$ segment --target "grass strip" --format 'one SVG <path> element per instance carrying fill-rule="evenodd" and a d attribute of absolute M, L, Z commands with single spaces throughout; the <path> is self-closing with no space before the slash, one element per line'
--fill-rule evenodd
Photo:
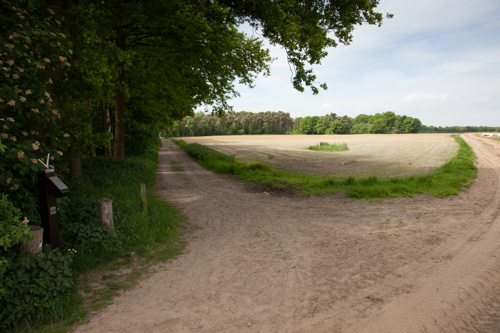
<path fill-rule="evenodd" d="M 173 140 L 177 145 L 202 166 L 216 173 L 232 175 L 241 180 L 260 183 L 264 186 L 279 190 L 290 190 L 299 195 L 346 193 L 346 197 L 360 199 L 372 199 L 402 197 L 411 197 L 417 194 L 423 194 L 441 197 L 458 194 L 463 187 L 468 187 L 476 177 L 477 171 L 474 162 L 476 156 L 468 144 L 460 136 L 452 135 L 459 145 L 458 154 L 445 164 L 427 175 L 396 178 L 384 177 L 363 177 L 353 176 L 347 177 L 315 176 L 299 174 L 275 169 L 267 165 L 260 163 L 249 164 L 238 161 L 235 157 L 224 154 L 196 143 L 189 144 L 181 140 Z"/>
<path fill-rule="evenodd" d="M 59 199 L 59 221 L 62 245 L 61 249 L 71 248 L 76 250 L 72 266 L 77 281 L 73 292 L 56 300 L 62 310 L 59 316 L 46 316 L 36 321 L 21 323 L 16 331 L 30 333 L 55 333 L 71 331 L 72 326 L 86 321 L 89 314 L 106 306 L 124 290 L 135 286 L 142 276 L 148 274 L 151 264 L 177 256 L 181 253 L 185 244 L 178 239 L 183 218 L 179 215 L 175 209 L 154 194 L 153 187 L 156 177 L 159 144 L 140 155 L 121 159 L 98 157 L 90 157 L 83 161 L 83 177 L 75 181 L 66 180 L 71 193 L 68 197 Z M 109 234 L 100 223 L 98 200 L 104 197 L 112 200 L 115 230 L 113 234 Z M 140 187 L 141 183 L 147 183 L 147 212 L 142 209 Z"/>
<path fill-rule="evenodd" d="M 344 143 L 340 145 L 335 144 L 331 144 L 324 142 L 320 142 L 318 146 L 312 146 L 308 147 L 309 150 L 318 151 L 330 151 L 328 152 L 335 151 L 347 151 L 348 149 L 348 147 L 346 143 Z"/>

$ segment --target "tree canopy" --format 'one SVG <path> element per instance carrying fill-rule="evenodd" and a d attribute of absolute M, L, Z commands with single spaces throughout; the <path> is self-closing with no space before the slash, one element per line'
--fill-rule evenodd
<path fill-rule="evenodd" d="M 257 75 L 269 75 L 270 55 L 262 40 L 284 47 L 293 72 L 293 86 L 301 92 L 308 86 L 315 93 L 327 86 L 316 81 L 312 66 L 320 64 L 330 47 L 350 43 L 355 25 L 383 23 L 383 15 L 375 11 L 378 4 L 377 0 L 309 1 L 235 0 L 148 0 L 144 1 L 118 0 L 101 1 L 91 0 L 0 0 L 0 66 L 2 70 L 0 92 L 0 152 L 2 156 L 0 192 L 14 192 L 31 182 L 23 179 L 29 172 L 41 167 L 36 161 L 50 153 L 60 171 L 70 170 L 76 178 L 81 173 L 80 157 L 101 154 L 122 158 L 126 153 L 138 151 L 156 138 L 160 130 L 185 117 L 194 115 L 194 110 L 204 105 L 210 106 L 213 112 L 220 115 L 231 110 L 229 99 L 239 94 L 235 89 L 236 82 L 252 86 Z M 258 30 L 257 37 L 243 33 L 241 27 L 245 24 Z M 282 123 L 274 125 L 274 130 L 290 125 L 282 122 L 289 118 L 280 115 Z M 249 127 L 254 121 L 246 123 L 244 131 L 250 131 Z"/>
<path fill-rule="evenodd" d="M 389 111 L 372 115 L 361 114 L 354 118 L 346 116 L 338 116 L 334 112 L 324 116 L 309 116 L 292 119 L 289 114 L 282 111 L 274 112 L 270 111 L 254 113 L 242 111 L 244 112 L 232 112 L 220 117 L 216 117 L 199 112 L 193 116 L 189 116 L 177 121 L 163 133 L 169 136 L 179 137 L 186 136 L 236 135 L 243 134 L 362 134 L 372 133 L 377 134 L 390 134 L 395 133 L 400 134 L 417 133 L 423 128 L 420 119 L 402 115 L 397 115 L 393 112 Z"/>

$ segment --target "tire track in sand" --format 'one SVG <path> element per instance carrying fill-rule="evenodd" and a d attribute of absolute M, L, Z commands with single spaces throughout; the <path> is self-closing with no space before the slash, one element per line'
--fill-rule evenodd
<path fill-rule="evenodd" d="M 498 278 L 500 274 L 500 189 L 498 186 L 491 202 L 473 223 L 479 223 L 467 241 L 463 243 L 454 258 L 433 274 L 424 278 L 411 294 L 396 299 L 384 306 L 383 310 L 365 319 L 361 323 L 350 328 L 347 332 L 382 332 L 386 333 L 425 332 L 500 332 L 500 291 Z M 463 137 L 474 150 L 478 157 L 477 163 L 478 169 L 487 168 L 494 170 L 495 178 L 490 181 L 500 183 L 500 169 L 499 148 L 485 140 L 470 134 Z"/>

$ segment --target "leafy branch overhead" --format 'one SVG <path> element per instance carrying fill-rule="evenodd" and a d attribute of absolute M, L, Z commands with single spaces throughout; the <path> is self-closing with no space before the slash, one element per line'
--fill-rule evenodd
<path fill-rule="evenodd" d="M 230 8 L 232 13 L 242 21 L 247 22 L 255 28 L 261 28 L 264 37 L 268 38 L 273 45 L 280 45 L 284 47 L 287 53 L 289 63 L 295 68 L 295 74 L 293 80 L 294 87 L 300 91 L 304 91 L 304 85 L 310 86 L 314 93 L 318 93 L 318 88 L 314 85 L 316 77 L 311 69 L 306 68 L 306 64 L 320 64 L 322 59 L 327 55 L 326 48 L 331 47 L 336 47 L 339 43 L 348 45 L 352 40 L 352 34 L 354 27 L 365 23 L 380 26 L 383 20 L 383 14 L 374 11 L 380 1 L 372 0 L 326 1 L 322 0 L 304 1 L 281 1 L 263 0 L 259 1 L 249 0 L 220 0 Z M 391 14 L 387 14 L 388 19 L 393 16 Z M 326 89 L 326 85 L 322 84 L 322 88 Z"/>
<path fill-rule="evenodd" d="M 301 92 L 308 86 L 316 93 L 327 84 L 318 84 L 311 66 L 320 64 L 329 47 L 351 43 L 354 26 L 364 24 L 382 25 L 383 15 L 375 11 L 378 1 L 370 0 L 327 1 L 323 0 L 298 1 L 246 0 L 148 0 L 139 2 L 127 0 L 93 1 L 47 0 L 2 0 L 2 65 L 5 71 L 27 69 L 24 73 L 4 73 L 0 99 L 2 113 L 16 120 L 17 128 L 44 128 L 43 138 L 32 140 L 40 143 L 39 152 L 61 150 L 74 177 L 81 175 L 80 157 L 90 156 L 99 150 L 120 159 L 137 143 L 186 116 L 202 105 L 209 106 L 214 113 L 222 114 L 231 109 L 230 99 L 238 95 L 236 83 L 252 86 L 258 74 L 269 75 L 270 55 L 262 40 L 284 47 L 294 75 L 291 84 Z M 17 115 L 29 115 L 43 106 L 32 104 L 35 96 L 40 100 L 45 93 L 51 97 L 51 113 L 57 113 L 57 119 L 43 118 L 36 122 Z M 22 138 L 21 133 L 2 133 L 2 154 L 12 154 L 12 162 L 19 162 L 20 150 L 12 151 L 13 143 L 9 138 Z M 259 30 L 262 37 L 253 37 L 241 31 L 244 23 Z M 33 94 L 25 99 L 32 103 L 23 105 L 19 94 L 12 91 L 16 87 Z M 64 144 L 56 139 L 61 133 L 66 135 Z M 29 57 L 23 56 L 23 47 L 28 47 Z"/>

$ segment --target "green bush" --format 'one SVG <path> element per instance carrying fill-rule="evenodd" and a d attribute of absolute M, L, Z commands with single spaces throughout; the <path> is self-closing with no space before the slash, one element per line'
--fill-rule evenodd
<path fill-rule="evenodd" d="M 71 268 L 72 252 L 62 253 L 56 250 L 46 254 L 34 255 L 26 253 L 15 256 L 9 263 L 1 281 L 5 289 L 0 298 L 0 328 L 8 328 L 34 320 L 42 321 L 46 318 L 54 317 L 54 314 L 61 313 L 60 298 L 67 294 L 74 286 L 73 274 Z"/>
<path fill-rule="evenodd" d="M 63 200 L 59 199 L 59 220 L 62 248 L 73 248 L 77 250 L 74 260 L 74 268 L 78 270 L 85 270 L 118 257 L 131 251 L 143 253 L 176 235 L 180 221 L 174 209 L 169 206 L 162 200 L 155 197 L 152 188 L 155 180 L 159 145 L 159 139 L 140 155 L 122 159 L 118 159 L 103 157 L 90 157 L 82 160 L 83 176 L 80 180 L 67 182 L 71 191 L 69 196 Z M 113 209 L 114 231 L 111 235 L 100 223 L 98 202 L 102 197 L 112 200 Z M 145 183 L 147 188 L 148 212 L 143 212 L 140 190 L 140 183 Z"/>
<path fill-rule="evenodd" d="M 0 192 L 9 194 L 10 200 L 28 216 L 36 212 L 36 173 L 41 167 L 37 159 L 46 159 L 48 152 L 51 156 L 50 165 L 55 165 L 61 158 L 70 141 L 65 132 L 60 129 L 60 107 L 54 104 L 55 86 L 48 79 L 48 73 L 58 72 L 62 66 L 70 66 L 67 60 L 71 58 L 70 44 L 67 38 L 59 33 L 60 29 L 55 22 L 56 17 L 29 1 L 0 1 L 0 43 L 2 51 L 2 66 L 4 74 L 0 75 L 0 136 L 2 140 L 0 152 Z"/>
<path fill-rule="evenodd" d="M 344 143 L 341 145 L 334 144 L 330 144 L 325 142 L 319 142 L 321 143 L 317 146 L 312 146 L 308 147 L 309 150 L 320 151 L 347 151 L 348 149 L 348 147 L 346 143 Z"/>
<path fill-rule="evenodd" d="M 0 199 L 0 247 L 3 251 L 7 251 L 10 248 L 18 244 L 23 240 L 28 240 L 29 230 L 21 221 L 21 214 L 19 209 L 17 208 L 8 200 L 7 195 L 1 194 Z"/>
<path fill-rule="evenodd" d="M 32 237 L 27 227 L 21 220 L 21 212 L 8 199 L 6 195 L 1 195 L 0 200 L 0 329 L 8 328 L 23 322 L 31 320 L 43 313 L 51 313 L 57 308 L 58 298 L 73 287 L 73 276 L 70 268 L 71 260 L 71 255 L 64 254 L 54 251 L 49 254 L 34 255 L 20 251 L 20 242 L 28 242 Z"/>
<path fill-rule="evenodd" d="M 59 227 L 61 242 L 60 248 L 47 254 L 33 255 L 21 252 L 18 244 L 22 240 L 28 240 L 28 230 L 22 222 L 21 210 L 17 208 L 3 195 L 0 200 L 0 330 L 26 325 L 35 326 L 68 317 L 71 312 L 79 311 L 81 301 L 74 289 L 74 272 L 82 272 L 134 251 L 139 254 L 145 254 L 151 250 L 167 244 L 171 245 L 176 240 L 181 220 L 174 209 L 163 200 L 154 196 L 152 189 L 156 174 L 159 140 L 140 155 L 119 160 L 111 158 L 97 157 L 89 157 L 83 160 L 83 177 L 77 181 L 64 180 L 70 189 L 70 196 L 58 199 Z M 114 226 L 114 233 L 110 233 L 100 224 L 98 200 L 104 197 L 113 200 Z M 182 245 L 167 247 L 165 252 L 158 252 L 158 256 L 165 259 L 179 253 Z M 144 211 L 141 205 L 140 184 L 147 183 L 148 210 Z"/>

